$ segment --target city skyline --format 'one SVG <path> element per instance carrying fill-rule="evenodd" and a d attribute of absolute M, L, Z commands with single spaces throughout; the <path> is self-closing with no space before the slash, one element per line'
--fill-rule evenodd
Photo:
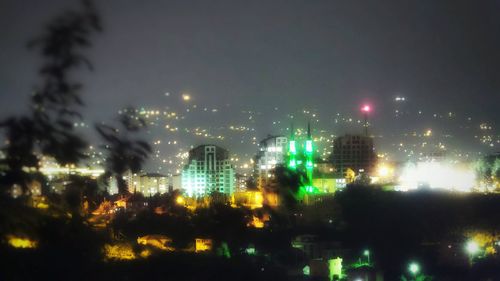
<path fill-rule="evenodd" d="M 365 0 L 257 0 L 173 1 L 96 0 L 0 1 L 0 222 L 0 252 L 4 257 L 0 266 L 0 280 L 227 280 L 364 281 L 497 280 L 500 276 L 500 116 L 498 112 L 500 101 L 500 34 L 499 1 L 442 0 L 387 1 Z"/>
<path fill-rule="evenodd" d="M 319 1 L 311 5 L 298 2 L 262 2 L 218 1 L 210 4 L 200 3 L 150 1 L 137 7 L 133 2 L 107 2 L 98 3 L 103 19 L 103 32 L 92 37 L 93 48 L 89 49 L 89 58 L 96 69 L 92 72 L 82 71 L 75 75 L 84 85 L 83 98 L 87 105 L 82 112 L 91 121 L 108 120 L 113 113 L 126 106 L 168 106 L 177 110 L 185 109 L 184 94 L 190 95 L 190 104 L 219 108 L 226 114 L 235 114 L 242 108 L 264 112 L 273 117 L 275 106 L 286 113 L 306 109 L 327 112 L 333 109 L 344 114 L 352 113 L 364 102 L 370 102 L 375 108 L 373 116 L 383 132 L 394 128 L 389 121 L 391 108 L 386 104 L 397 96 L 405 96 L 411 110 L 438 113 L 452 112 L 473 117 L 489 123 L 500 123 L 494 102 L 500 102 L 499 83 L 496 77 L 500 56 L 496 51 L 500 45 L 498 34 L 500 22 L 493 12 L 499 5 L 491 1 L 472 3 L 466 1 L 439 3 L 424 1 L 403 4 L 394 0 L 380 5 L 370 0 L 363 6 L 347 1 Z M 0 73 L 4 79 L 1 88 L 2 116 L 26 111 L 28 98 L 38 81 L 36 53 L 25 48 L 26 43 L 36 36 L 53 13 L 76 6 L 77 1 L 51 1 L 46 3 L 6 1 L 1 4 L 2 32 L 5 36 L 1 43 Z M 449 3 L 454 11 L 446 10 Z M 29 4 L 34 9 L 24 9 Z"/>

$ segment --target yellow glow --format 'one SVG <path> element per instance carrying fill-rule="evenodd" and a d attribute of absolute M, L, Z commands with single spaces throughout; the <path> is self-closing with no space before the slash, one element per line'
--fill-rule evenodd
<path fill-rule="evenodd" d="M 176 199 L 176 203 L 180 205 L 184 205 L 185 204 L 185 200 L 182 196 L 178 196 Z"/>
<path fill-rule="evenodd" d="M 236 207 L 239 205 L 241 205 L 251 209 L 261 208 L 263 207 L 264 197 L 261 191 L 243 191 L 241 192 L 236 192 L 232 195 L 231 200 L 232 206 Z"/>
<path fill-rule="evenodd" d="M 349 168 L 347 168 L 345 172 L 345 175 L 346 183 L 352 183 L 354 180 L 356 176 L 356 174 L 353 169 Z"/>
<path fill-rule="evenodd" d="M 8 244 L 11 246 L 15 248 L 36 248 L 38 245 L 38 241 L 32 240 L 28 238 L 20 237 L 12 235 L 9 235 L 7 236 Z"/>
<path fill-rule="evenodd" d="M 144 250 L 140 252 L 140 256 L 143 258 L 146 258 L 150 256 L 151 255 L 151 251 L 147 249 Z"/>
<path fill-rule="evenodd" d="M 132 246 L 130 244 L 122 243 L 121 244 L 117 244 L 113 245 L 107 244 L 104 245 L 104 252 L 106 259 L 113 260 L 131 260 L 136 259 L 136 255 L 133 250 Z"/>
<path fill-rule="evenodd" d="M 252 220 L 249 224 L 249 226 L 256 228 L 263 228 L 264 226 L 265 220 L 263 219 L 258 218 L 260 217 L 254 216 L 253 215 Z"/>
<path fill-rule="evenodd" d="M 138 244 L 151 246 L 165 251 L 174 251 L 175 249 L 168 244 L 172 243 L 172 239 L 166 236 L 162 235 L 147 235 L 138 238 L 137 241 Z"/>
<path fill-rule="evenodd" d="M 195 241 L 195 252 L 200 252 L 211 251 L 212 249 L 212 239 L 206 239 L 196 238 Z"/>
<path fill-rule="evenodd" d="M 125 199 L 122 199 L 115 201 L 116 206 L 119 207 L 126 208 L 126 205 L 127 203 Z"/>
<path fill-rule="evenodd" d="M 42 209 L 46 209 L 50 206 L 49 205 L 43 202 L 40 202 L 36 204 L 36 208 Z"/>
<path fill-rule="evenodd" d="M 383 166 L 381 168 L 380 166 L 378 172 L 379 176 L 384 177 L 388 176 L 389 174 L 389 169 L 387 167 Z"/>
<path fill-rule="evenodd" d="M 260 192 L 255 192 L 255 205 L 262 207 L 263 203 L 263 196 L 261 192 L 259 191 Z"/>
<path fill-rule="evenodd" d="M 484 249 L 484 255 L 495 255 L 497 252 L 495 248 L 496 241 L 500 238 L 499 235 L 496 235 L 489 232 L 483 231 L 476 231 L 472 232 L 466 233 L 466 237 L 469 239 L 467 245 L 468 249 L 466 250 L 471 251 L 471 246 L 475 246 L 479 249 Z"/>
<path fill-rule="evenodd" d="M 182 94 L 182 99 L 185 101 L 189 101 L 191 98 L 189 94 Z"/>

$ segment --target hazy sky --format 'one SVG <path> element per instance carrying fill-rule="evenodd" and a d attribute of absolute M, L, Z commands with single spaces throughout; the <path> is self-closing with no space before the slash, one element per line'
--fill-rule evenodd
<path fill-rule="evenodd" d="M 96 68 L 92 73 L 85 72 L 78 77 L 85 85 L 84 98 L 87 104 L 85 112 L 89 119 L 107 119 L 124 105 L 175 105 L 181 92 L 189 92 L 197 104 L 247 106 L 267 110 L 277 106 L 287 111 L 308 106 L 324 111 L 355 111 L 362 101 L 372 101 L 378 108 L 379 115 L 385 111 L 384 106 L 397 94 L 406 96 L 413 107 L 426 110 L 457 111 L 500 123 L 500 1 L 417 0 L 327 1 L 235 1 L 155 1 L 109 0 L 96 1 L 104 24 L 104 32 L 93 37 L 94 45 L 88 53 Z M 36 83 L 37 53 L 25 49 L 26 42 L 40 33 L 45 23 L 53 16 L 69 7 L 77 7 L 77 1 L 61 0 L 1 0 L 0 6 L 0 117 L 26 109 L 27 98 Z M 166 91 L 172 94 L 168 99 L 165 95 Z"/>

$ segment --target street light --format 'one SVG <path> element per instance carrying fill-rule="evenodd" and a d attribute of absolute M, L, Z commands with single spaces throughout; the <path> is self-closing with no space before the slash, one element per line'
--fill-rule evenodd
<path fill-rule="evenodd" d="M 365 251 L 364 249 L 363 255 L 367 257 L 367 260 L 369 266 L 370 264 L 370 252 L 367 248 Z"/>
<path fill-rule="evenodd" d="M 408 269 L 411 274 L 415 276 L 419 273 L 420 269 L 420 265 L 419 264 L 415 262 L 411 262 L 409 265 Z"/>
<path fill-rule="evenodd" d="M 185 201 L 185 200 L 182 196 L 178 196 L 176 199 L 176 203 L 179 205 L 184 205 Z"/>
<path fill-rule="evenodd" d="M 469 262 L 470 266 L 472 266 L 473 258 L 476 255 L 480 252 L 480 248 L 478 243 L 477 242 L 473 240 L 470 240 L 466 243 L 465 248 L 465 249 L 469 257 Z"/>
<path fill-rule="evenodd" d="M 478 254 L 479 250 L 480 250 L 479 246 L 477 242 L 473 240 L 471 240 L 466 243 L 466 250 L 469 255 L 474 255 Z"/>
<path fill-rule="evenodd" d="M 183 94 L 182 95 L 182 100 L 186 102 L 190 101 L 191 100 L 191 96 L 189 94 L 185 93 Z"/>

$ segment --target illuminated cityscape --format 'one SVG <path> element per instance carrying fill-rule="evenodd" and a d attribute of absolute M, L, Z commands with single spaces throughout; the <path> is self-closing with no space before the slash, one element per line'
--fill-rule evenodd
<path fill-rule="evenodd" d="M 0 78 L 0 254 L 0 280 L 228 280 L 361 281 L 500 280 L 500 113 L 500 52 L 498 5 L 495 1 L 340 1 L 154 1 L 62 1 L 7 0 L 0 3 Z"/>

